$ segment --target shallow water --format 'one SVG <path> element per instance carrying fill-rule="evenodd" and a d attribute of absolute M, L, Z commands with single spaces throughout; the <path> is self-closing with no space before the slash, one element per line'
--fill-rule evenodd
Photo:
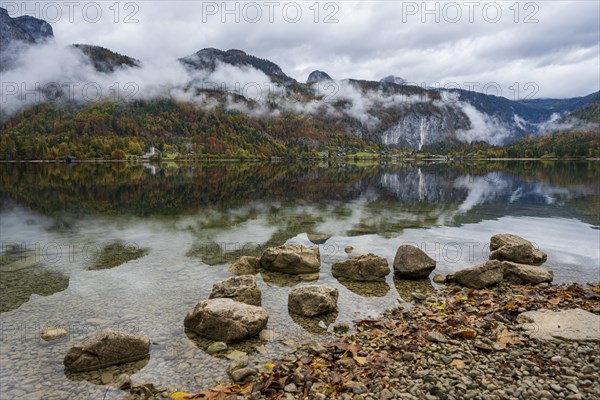
<path fill-rule="evenodd" d="M 185 334 L 182 317 L 199 301 L 208 297 L 213 283 L 230 276 L 227 270 L 228 263 L 241 255 L 257 255 L 266 247 L 292 242 L 308 245 L 319 243 L 323 265 L 317 281 L 307 282 L 277 274 L 258 274 L 258 283 L 263 292 L 263 305 L 269 312 L 273 341 L 254 340 L 234 346 L 250 353 L 256 363 L 287 354 L 296 344 L 327 333 L 314 321 L 301 320 L 287 314 L 287 294 L 296 285 L 323 283 L 340 289 L 338 322 L 370 317 L 394 305 L 399 297 L 409 300 L 411 291 L 432 289 L 427 281 L 416 289 L 408 282 L 389 277 L 385 283 L 368 285 L 339 282 L 330 275 L 331 263 L 348 257 L 343 248 L 353 246 L 353 255 L 370 252 L 386 257 L 391 264 L 398 245 L 408 243 L 417 244 L 438 261 L 437 273 L 449 273 L 487 259 L 489 236 L 506 231 L 526 237 L 548 254 L 547 266 L 554 271 L 556 281 L 600 281 L 600 212 L 599 163 L 513 163 L 396 165 L 361 167 L 342 165 L 275 165 L 263 164 L 213 165 L 201 164 L 152 168 L 122 164 L 0 164 L 0 232 L 1 236 L 0 287 L 11 289 L 1 294 L 0 385 L 2 397 L 40 399 L 123 397 L 124 393 L 103 386 L 99 373 L 66 376 L 61 363 L 68 348 L 98 330 L 111 327 L 152 337 L 151 360 L 126 366 L 134 382 L 144 381 L 195 389 L 226 379 L 224 359 L 205 354 L 206 341 Z M 93 269 L 107 245 L 117 242 L 134 249 L 148 249 L 147 254 L 113 268 Z M 68 328 L 69 336 L 48 344 L 40 339 L 41 329 L 52 326 Z M 112 368 L 107 370 L 117 376 L 124 369 Z"/>

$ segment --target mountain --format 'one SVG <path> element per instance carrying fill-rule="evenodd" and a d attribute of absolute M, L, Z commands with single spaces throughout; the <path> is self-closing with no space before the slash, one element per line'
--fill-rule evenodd
<path fill-rule="evenodd" d="M 327 81 L 332 80 L 332 78 L 325 72 L 317 70 L 315 70 L 309 74 L 307 81 L 307 84 L 311 84 L 316 82 Z"/>
<path fill-rule="evenodd" d="M 594 94 L 596 100 L 575 110 L 562 119 L 564 120 L 568 119 L 576 119 L 584 122 L 600 124 L 600 92 Z"/>
<path fill-rule="evenodd" d="M 396 76 L 390 75 L 381 79 L 380 82 L 385 83 L 393 83 L 399 85 L 404 85 L 406 82 L 406 80 Z"/>
<path fill-rule="evenodd" d="M 597 132 L 599 92 L 571 99 L 537 99 L 517 100 L 464 90 L 428 89 L 408 84 L 404 79 L 391 75 L 378 82 L 352 79 L 336 81 L 323 71 L 312 71 L 306 84 L 297 82 L 274 63 L 234 49 L 224 51 L 213 48 L 206 48 L 178 60 L 190 73 L 181 75 L 175 88 L 163 83 L 161 73 L 139 73 L 140 83 L 161 87 L 151 99 L 146 93 L 121 99 L 115 104 L 85 104 L 65 97 L 51 105 L 40 103 L 19 101 L 18 95 L 9 98 L 15 101 L 0 109 L 0 144 L 7 153 L 19 158 L 63 155 L 53 147 L 59 146 L 80 157 L 105 157 L 113 151 L 133 148 L 132 154 L 137 154 L 138 146 L 128 145 L 128 141 L 139 141 L 138 145 L 145 148 L 151 143 L 161 143 L 175 150 L 206 154 L 245 154 L 271 156 L 291 151 L 296 153 L 349 148 L 395 148 L 419 150 L 440 149 L 447 145 L 484 142 L 495 145 L 511 144 L 526 136 L 570 129 Z M 254 69 L 262 72 L 277 85 L 274 92 L 252 98 L 226 85 L 220 85 L 218 90 L 195 85 L 196 70 L 215 71 L 221 65 L 228 65 L 227 75 L 242 79 Z M 30 17 L 11 18 L 4 9 L 0 9 L 0 38 L 10 49 L 1 53 L 14 57 L 13 44 L 29 45 L 46 41 L 53 36 L 49 23 Z M 75 44 L 74 48 L 82 52 L 99 73 L 108 75 L 122 68 L 144 68 L 140 61 L 99 46 Z M 75 146 L 83 143 L 106 149 L 98 152 Z M 103 146 L 93 141 L 97 134 L 113 145 Z"/>
<path fill-rule="evenodd" d="M 29 16 L 23 16 L 15 18 L 10 17 L 6 9 L 0 7 L 0 44 L 3 49 L 14 42 L 33 43 L 41 43 L 54 37 L 52 27 L 46 21 Z"/>
<path fill-rule="evenodd" d="M 502 97 L 458 89 L 439 91 L 455 95 L 456 100 L 472 107 L 466 110 L 471 120 L 483 121 L 492 135 L 487 141 L 482 137 L 477 138 L 492 144 L 504 145 L 512 143 L 530 134 L 537 134 L 545 132 L 552 122 L 569 113 L 578 107 L 586 106 L 598 98 L 599 91 L 586 96 L 568 99 L 551 99 L 519 100 L 515 101 Z"/>
<path fill-rule="evenodd" d="M 139 60 L 117 53 L 105 48 L 98 46 L 82 44 L 73 44 L 72 46 L 82 52 L 93 63 L 94 67 L 98 72 L 107 73 L 111 73 L 118 69 L 133 67 L 140 67 L 141 65 Z"/>
<path fill-rule="evenodd" d="M 15 18 L 10 17 L 6 9 L 0 7 L 0 71 L 11 68 L 17 54 L 28 45 L 45 42 L 54 38 L 52 26 L 45 21 L 29 16 L 23 16 Z"/>
<path fill-rule="evenodd" d="M 241 50 L 232 49 L 225 51 L 213 48 L 205 48 L 191 55 L 178 59 L 183 65 L 192 70 L 203 69 L 214 71 L 219 62 L 232 65 L 238 67 L 249 66 L 261 71 L 270 78 L 273 82 L 285 84 L 297 84 L 296 80 L 286 75 L 278 65 L 268 60 L 259 58 L 248 54 Z"/>

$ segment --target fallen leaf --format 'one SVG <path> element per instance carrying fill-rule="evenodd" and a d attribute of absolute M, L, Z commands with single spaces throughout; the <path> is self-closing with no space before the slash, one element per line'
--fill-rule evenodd
<path fill-rule="evenodd" d="M 358 353 L 362 348 L 363 347 L 359 344 L 355 342 L 348 346 L 347 350 L 351 352 L 354 359 L 358 354 Z"/>
<path fill-rule="evenodd" d="M 508 331 L 508 329 L 504 329 L 499 335 L 498 333 L 497 339 L 496 339 L 498 343 L 506 345 L 507 344 L 518 344 L 520 343 L 520 339 L 514 334 Z"/>
<path fill-rule="evenodd" d="M 365 365 L 367 362 L 367 358 L 365 357 L 359 356 L 355 356 L 357 357 L 353 357 L 356 362 L 360 365 Z"/>
<path fill-rule="evenodd" d="M 465 339 L 471 340 L 472 339 L 476 336 L 476 332 L 474 330 L 470 329 L 460 329 L 462 330 L 458 330 L 451 333 L 452 336 L 459 337 Z"/>
<path fill-rule="evenodd" d="M 465 362 L 459 359 L 453 359 L 451 363 L 449 364 L 452 366 L 454 366 L 460 369 L 465 367 Z"/>

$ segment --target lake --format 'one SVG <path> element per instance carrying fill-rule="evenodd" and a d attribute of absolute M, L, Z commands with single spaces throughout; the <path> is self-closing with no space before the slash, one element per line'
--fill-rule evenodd
<path fill-rule="evenodd" d="M 398 296 L 409 301 L 412 291 L 433 291 L 430 281 L 415 284 L 388 276 L 387 283 L 359 284 L 339 282 L 330 275 L 331 264 L 349 257 L 344 248 L 353 247 L 352 255 L 370 252 L 386 257 L 391 264 L 400 244 L 416 244 L 437 261 L 437 273 L 447 274 L 487 259 L 490 236 L 497 233 L 512 233 L 525 237 L 549 255 L 545 265 L 553 270 L 556 282 L 600 281 L 600 162 L 501 161 L 481 163 L 427 163 L 382 165 L 229 163 L 148 165 L 117 163 L 50 164 L 46 163 L 0 164 L 0 358 L 0 388 L 7 398 L 47 399 L 121 397 L 126 395 L 103 384 L 123 371 L 131 374 L 134 382 L 146 381 L 194 390 L 226 379 L 226 359 L 209 356 L 204 350 L 208 342 L 183 332 L 183 316 L 199 301 L 207 298 L 214 283 L 231 276 L 226 266 L 241 255 L 259 255 L 265 248 L 291 242 L 320 247 L 322 265 L 320 274 L 309 282 L 281 274 L 257 274 L 257 281 L 263 293 L 263 305 L 270 313 L 268 341 L 254 340 L 232 346 L 249 353 L 256 364 L 285 355 L 315 335 L 328 335 L 317 321 L 304 320 L 287 314 L 287 296 L 292 287 L 319 282 L 340 289 L 338 323 L 371 317 L 397 304 Z M 101 373 L 65 374 L 62 361 L 69 347 L 80 343 L 94 332 L 111 327 L 146 335 L 153 341 L 150 359 Z M 65 327 L 70 335 L 48 343 L 39 338 L 44 327 Z M 135 259 L 119 265 L 122 256 Z"/>

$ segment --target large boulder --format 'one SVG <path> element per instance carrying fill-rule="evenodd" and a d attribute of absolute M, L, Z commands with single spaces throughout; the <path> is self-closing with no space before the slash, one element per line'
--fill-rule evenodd
<path fill-rule="evenodd" d="M 149 356 L 150 348 L 150 341 L 147 337 L 126 333 L 110 329 L 101 331 L 84 342 L 82 345 L 73 347 L 69 349 L 64 359 L 64 365 L 67 370 L 74 372 L 81 372 L 95 370 L 118 364 L 140 360 Z"/>
<path fill-rule="evenodd" d="M 368 254 L 356 256 L 344 261 L 332 264 L 332 273 L 334 277 L 339 278 L 356 281 L 385 281 L 386 277 L 390 271 L 387 260 L 385 258 L 370 253 Z"/>
<path fill-rule="evenodd" d="M 531 242 L 519 236 L 510 234 L 498 234 L 493 236 L 492 236 L 490 244 L 490 259 L 493 260 L 508 261 L 521 264 L 540 265 L 544 263 L 547 259 L 547 254 L 535 248 Z"/>
<path fill-rule="evenodd" d="M 257 334 L 266 327 L 269 318 L 267 312 L 263 307 L 254 306 L 239 302 L 226 298 L 219 298 L 200 301 L 186 316 L 184 320 L 184 326 L 188 329 L 204 337 L 217 341 L 221 341 L 227 343 L 238 342 L 242 340 L 253 336 Z"/>
<path fill-rule="evenodd" d="M 556 312 L 546 309 L 542 309 L 535 311 L 528 311 L 520 314 L 517 319 L 521 326 L 531 338 L 542 340 L 554 340 L 558 339 L 562 340 L 584 342 L 595 342 L 600 343 L 600 316 L 581 309 L 575 309 L 563 310 Z"/>
<path fill-rule="evenodd" d="M 230 298 L 236 301 L 256 306 L 261 306 L 261 292 L 257 285 L 255 276 L 251 275 L 244 275 L 242 276 L 229 278 L 217 283 L 213 285 L 212 291 L 209 297 L 210 299 L 217 298 Z"/>
<path fill-rule="evenodd" d="M 306 274 L 320 271 L 320 257 L 319 248 L 316 246 L 307 247 L 299 244 L 288 244 L 280 246 L 266 249 L 263 253 L 260 259 L 260 263 L 261 267 L 267 270 L 292 274 Z"/>
<path fill-rule="evenodd" d="M 397 250 L 393 264 L 395 275 L 400 278 L 415 279 L 426 279 L 436 266 L 436 261 L 430 257 L 418 247 L 410 245 L 401 245 Z"/>
<path fill-rule="evenodd" d="M 553 278 L 553 273 L 548 269 L 542 267 L 491 260 L 469 268 L 458 271 L 453 275 L 456 282 L 466 287 L 478 289 L 496 285 L 501 282 L 508 282 L 516 284 L 538 284 L 544 282 L 551 282 Z"/>
<path fill-rule="evenodd" d="M 454 276 L 455 281 L 463 286 L 471 288 L 480 289 L 485 287 L 494 286 L 502 281 L 504 272 L 504 267 L 502 262 L 495 260 L 491 260 L 478 265 L 460 270 L 455 273 Z"/>
<path fill-rule="evenodd" d="M 228 270 L 228 272 L 238 275 L 253 275 L 259 272 L 260 266 L 260 262 L 257 257 L 247 256 L 242 256 L 231 264 Z"/>
<path fill-rule="evenodd" d="M 502 263 L 504 267 L 503 279 L 504 281 L 516 284 L 537 284 L 545 282 L 552 282 L 553 278 L 553 272 L 547 268 L 536 266 L 514 263 L 506 261 Z"/>
<path fill-rule="evenodd" d="M 307 317 L 313 317 L 337 311 L 337 302 L 339 294 L 338 289 L 321 285 L 319 286 L 306 286 L 293 289 L 289 294 L 288 299 L 288 310 L 292 313 Z"/>

